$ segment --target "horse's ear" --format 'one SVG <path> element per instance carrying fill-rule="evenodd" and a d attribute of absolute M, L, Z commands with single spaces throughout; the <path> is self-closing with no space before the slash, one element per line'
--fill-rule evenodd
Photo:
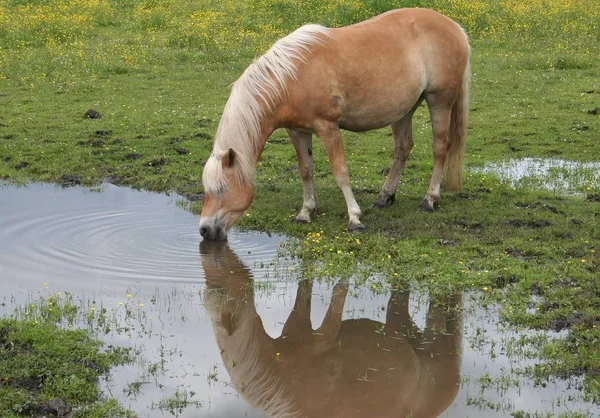
<path fill-rule="evenodd" d="M 227 168 L 231 168 L 234 163 L 235 159 L 235 151 L 231 148 L 229 148 L 229 149 L 223 157 L 222 160 L 223 167 Z"/>

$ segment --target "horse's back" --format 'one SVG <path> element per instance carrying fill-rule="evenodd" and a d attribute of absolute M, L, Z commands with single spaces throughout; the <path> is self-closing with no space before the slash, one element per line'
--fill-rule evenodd
<path fill-rule="evenodd" d="M 464 68 L 469 54 L 469 46 L 465 32 L 458 24 L 446 16 L 429 9 L 415 8 L 393 10 L 360 23 L 332 30 L 332 48 L 340 50 L 343 56 L 347 56 L 346 63 L 364 63 L 371 59 L 371 66 L 388 65 L 387 71 L 401 75 L 413 75 L 427 78 L 425 82 L 430 83 L 429 78 L 436 76 L 435 72 L 448 73 L 448 71 L 456 72 Z"/>
<path fill-rule="evenodd" d="M 460 26 L 447 17 L 428 9 L 397 9 L 357 24 L 328 30 L 328 36 L 322 36 L 322 43 L 313 47 L 305 63 L 299 64 L 298 83 L 289 87 L 294 122 L 310 130 L 311 121 L 321 119 L 339 122 L 340 127 L 351 130 L 360 131 L 383 127 L 400 119 L 417 104 L 425 91 L 443 88 L 456 89 L 460 85 L 468 58 L 469 50 L 467 39 Z"/>

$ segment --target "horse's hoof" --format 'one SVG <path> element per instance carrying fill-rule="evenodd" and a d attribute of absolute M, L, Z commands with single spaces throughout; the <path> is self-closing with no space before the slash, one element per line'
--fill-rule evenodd
<path fill-rule="evenodd" d="M 292 222 L 300 224 L 305 224 L 310 222 L 310 220 L 298 219 L 296 218 L 292 220 Z"/>
<path fill-rule="evenodd" d="M 427 212 L 429 213 L 434 212 L 434 208 L 427 200 L 423 200 L 419 207 L 419 211 L 423 212 Z"/>
<path fill-rule="evenodd" d="M 348 231 L 351 232 L 357 232 L 362 233 L 366 231 L 366 227 L 361 223 L 359 223 L 357 224 L 348 226 Z"/>
<path fill-rule="evenodd" d="M 376 209 L 380 209 L 391 206 L 395 201 L 395 195 L 391 195 L 386 197 L 380 196 L 372 203 L 371 207 Z"/>

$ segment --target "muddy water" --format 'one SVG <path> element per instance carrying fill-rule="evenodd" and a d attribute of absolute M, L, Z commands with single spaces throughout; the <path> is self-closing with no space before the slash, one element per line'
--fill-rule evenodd
<path fill-rule="evenodd" d="M 58 292 L 70 292 L 80 304 L 82 312 L 105 310 L 110 331 L 98 334 L 106 343 L 134 347 L 141 353 L 134 364 L 115 369 L 103 388 L 142 417 L 261 417 L 267 416 L 347 417 L 402 416 L 412 409 L 414 416 L 475 417 L 505 417 L 515 411 L 542 412 L 581 411 L 593 417 L 596 409 L 580 401 L 575 382 L 552 382 L 539 388 L 516 373 L 534 360 L 526 360 L 515 343 L 522 334 L 500 327 L 495 310 L 481 308 L 467 295 L 452 295 L 430 302 L 425 291 L 415 289 L 376 294 L 345 284 L 297 284 L 294 270 L 300 267 L 278 259 L 278 244 L 284 237 L 234 232 L 227 245 L 200 244 L 196 217 L 183 210 L 175 197 L 145 193 L 106 184 L 99 193 L 79 188 L 62 189 L 46 185 L 31 185 L 25 188 L 0 187 L 0 301 L 6 305 L 0 313 L 9 315 L 15 307 Z M 170 409 L 160 401 L 177 395 L 192 402 L 186 408 Z"/>

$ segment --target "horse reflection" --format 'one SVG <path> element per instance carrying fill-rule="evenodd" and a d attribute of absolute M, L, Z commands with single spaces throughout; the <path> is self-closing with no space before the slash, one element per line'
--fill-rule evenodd
<path fill-rule="evenodd" d="M 255 306 L 253 282 L 250 272 L 225 243 L 203 242 L 201 246 L 201 258 L 206 278 L 205 304 L 212 317 L 214 329 L 224 364 L 236 389 L 250 404 L 270 417 L 338 417 L 342 418 L 365 417 L 436 417 L 446 410 L 458 393 L 462 335 L 461 296 L 453 295 L 430 301 L 424 331 L 417 328 L 409 314 L 409 291 L 392 291 L 388 304 L 385 324 L 368 318 L 341 320 L 348 288 L 340 282 L 334 287 L 329 307 L 321 326 L 314 332 L 310 319 L 312 283 L 299 282 L 293 310 L 285 323 L 281 337 L 273 339 L 266 333 Z"/>

